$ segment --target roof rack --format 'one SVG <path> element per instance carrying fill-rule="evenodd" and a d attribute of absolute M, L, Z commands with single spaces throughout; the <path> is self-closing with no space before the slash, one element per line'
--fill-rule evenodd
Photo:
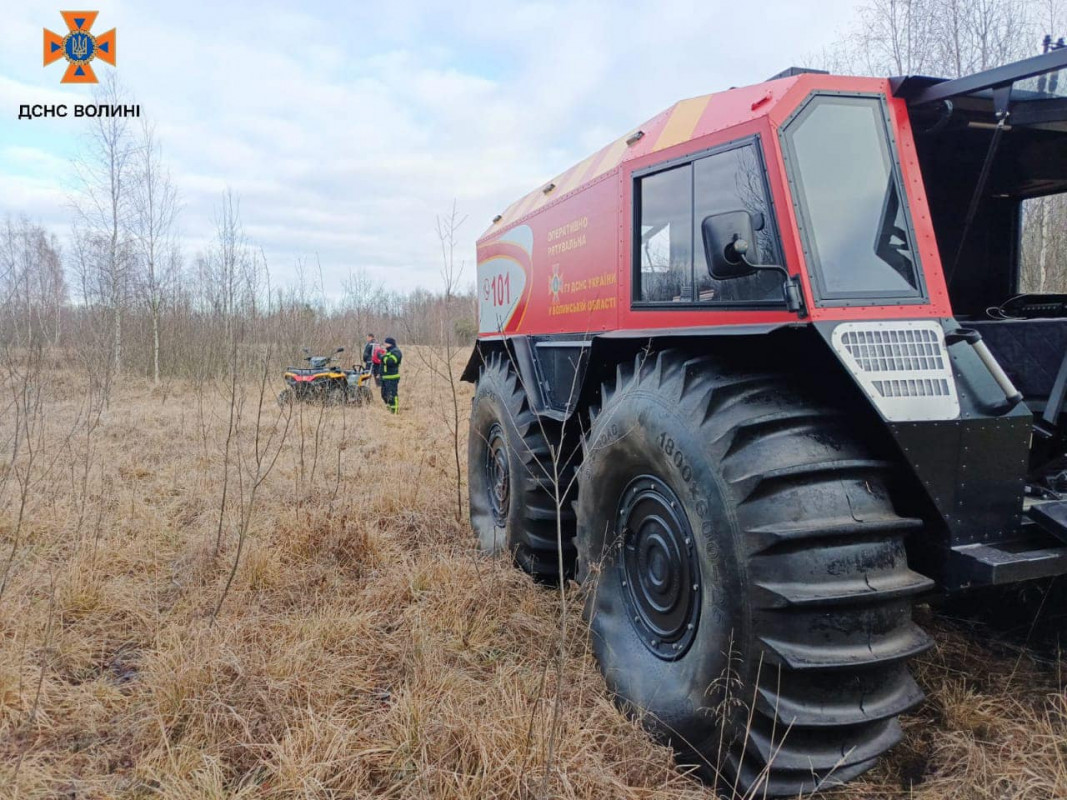
<path fill-rule="evenodd" d="M 905 99 L 910 106 L 914 106 L 946 100 L 964 95 L 970 95 L 987 90 L 999 91 L 1009 87 L 1016 82 L 1047 73 L 1067 68 L 1067 47 L 967 76 L 948 80 L 915 76 L 893 79 L 894 95 Z"/>

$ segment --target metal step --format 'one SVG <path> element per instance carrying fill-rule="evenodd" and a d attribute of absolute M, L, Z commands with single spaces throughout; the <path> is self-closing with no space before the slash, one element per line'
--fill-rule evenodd
<path fill-rule="evenodd" d="M 1051 501 L 1049 502 L 1035 503 L 1027 508 L 1026 513 L 1042 530 L 1054 536 L 1062 542 L 1067 543 L 1067 501 Z"/>
<path fill-rule="evenodd" d="M 948 568 L 954 579 L 952 583 L 959 588 L 974 585 L 994 585 L 1054 576 L 1067 573 L 1067 545 L 1046 537 L 1015 540 L 990 544 L 971 544 L 954 547 L 949 551 Z"/>

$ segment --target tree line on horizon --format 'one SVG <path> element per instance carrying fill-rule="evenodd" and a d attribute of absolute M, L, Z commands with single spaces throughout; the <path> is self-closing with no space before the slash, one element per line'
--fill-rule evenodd
<path fill-rule="evenodd" d="M 441 289 L 389 290 L 364 269 L 351 270 L 338 297 L 327 297 L 320 272 L 303 257 L 295 263 L 296 281 L 284 286 L 274 283 L 264 252 L 244 234 L 239 195 L 227 187 L 214 207 L 214 230 L 209 246 L 191 256 L 183 251 L 178 229 L 182 206 L 151 119 L 102 116 L 92 119 L 73 169 L 76 184 L 70 197 L 71 229 L 65 241 L 24 215 L 0 219 L 0 345 L 20 347 L 43 345 L 71 350 L 90 367 L 112 377 L 128 374 L 147 376 L 158 383 L 163 377 L 211 374 L 226 369 L 230 344 L 238 337 L 243 347 L 267 346 L 282 359 L 299 360 L 303 346 L 322 351 L 361 344 L 367 331 L 420 343 L 469 343 L 477 333 L 474 287 L 464 285 L 462 263 L 444 260 Z M 437 232 L 443 247 L 455 245 L 455 231 L 462 222 L 454 204 L 450 214 L 437 217 Z M 111 76 L 99 89 L 97 102 L 112 104 L 129 102 L 124 88 Z"/>

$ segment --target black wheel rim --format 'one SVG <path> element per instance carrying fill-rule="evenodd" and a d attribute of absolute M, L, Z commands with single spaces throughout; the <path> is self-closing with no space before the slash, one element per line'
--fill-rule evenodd
<path fill-rule="evenodd" d="M 684 654 L 695 636 L 700 607 L 700 573 L 692 532 L 681 502 L 666 483 L 652 476 L 642 476 L 632 480 L 621 496 L 617 514 L 616 529 L 621 548 L 618 563 L 619 575 L 630 620 L 646 647 L 659 658 L 672 661 Z"/>
<path fill-rule="evenodd" d="M 486 480 L 487 492 L 490 508 L 495 524 L 499 527 L 503 527 L 507 519 L 510 497 L 510 472 L 506 442 L 502 428 L 498 423 L 494 423 L 490 429 L 487 438 Z"/>

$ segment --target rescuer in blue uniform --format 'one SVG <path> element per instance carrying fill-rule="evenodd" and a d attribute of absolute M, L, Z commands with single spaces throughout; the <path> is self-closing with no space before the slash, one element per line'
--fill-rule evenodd
<path fill-rule="evenodd" d="M 381 360 L 381 396 L 386 405 L 394 414 L 398 413 L 398 385 L 400 377 L 400 366 L 403 358 L 402 353 L 398 347 L 395 338 L 388 336 L 385 340 L 386 351 Z"/>

